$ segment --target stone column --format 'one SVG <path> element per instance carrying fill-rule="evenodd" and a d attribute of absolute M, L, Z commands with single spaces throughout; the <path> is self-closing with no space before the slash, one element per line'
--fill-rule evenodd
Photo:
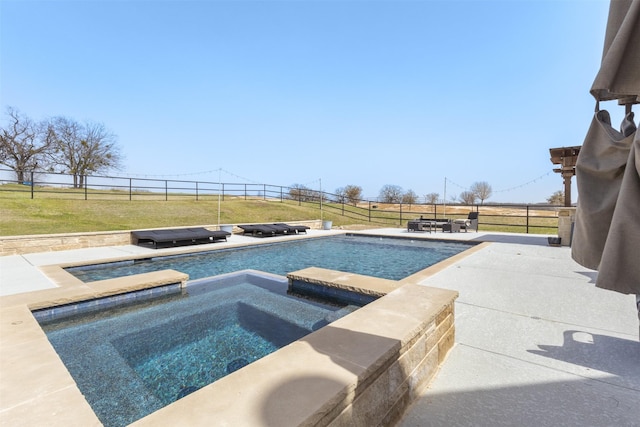
<path fill-rule="evenodd" d="M 572 234 L 572 230 L 575 219 L 576 207 L 563 207 L 559 208 L 558 219 L 558 235 L 561 239 L 561 246 L 570 246 Z"/>

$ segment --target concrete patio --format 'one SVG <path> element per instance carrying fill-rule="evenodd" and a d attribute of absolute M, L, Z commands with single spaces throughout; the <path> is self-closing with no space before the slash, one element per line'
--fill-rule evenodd
<path fill-rule="evenodd" d="M 473 237 L 462 233 L 460 237 L 496 242 L 421 282 L 425 285 L 455 290 L 460 294 L 456 302 L 456 344 L 435 379 L 404 416 L 399 426 L 640 426 L 640 344 L 638 340 L 638 321 L 634 297 L 595 288 L 596 272 L 584 268 L 571 260 L 569 247 L 549 247 L 544 236 L 511 235 L 480 233 Z"/>
<path fill-rule="evenodd" d="M 375 229 L 371 233 L 426 239 L 449 239 L 494 242 L 418 280 L 420 285 L 459 291 L 455 307 L 456 343 L 435 378 L 404 414 L 398 426 L 560 426 L 640 426 L 640 344 L 638 340 L 638 320 L 633 297 L 595 288 L 595 272 L 584 268 L 572 261 L 569 247 L 549 247 L 545 236 L 499 233 L 409 233 L 404 229 Z M 122 246 L 0 257 L 0 295 L 7 295 L 54 287 L 53 283 L 38 270 L 38 266 L 141 254 L 149 249 L 129 245 Z M 215 245 L 232 245 L 256 239 L 249 237 L 234 235 L 230 242 Z M 339 232 L 315 230 L 309 234 Z M 0 425 L 3 406 L 0 401 Z"/>

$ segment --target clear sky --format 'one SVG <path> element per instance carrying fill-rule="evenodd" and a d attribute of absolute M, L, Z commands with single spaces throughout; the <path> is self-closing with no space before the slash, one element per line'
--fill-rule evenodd
<path fill-rule="evenodd" d="M 298 184 L 331 192 L 348 184 L 362 187 L 364 197 L 375 197 L 387 183 L 423 195 L 435 192 L 450 199 L 478 181 L 487 181 L 493 188 L 492 202 L 544 202 L 553 192 L 564 189 L 561 176 L 553 172 L 548 148 L 582 145 L 596 103 L 588 92 L 600 65 L 609 4 L 608 0 L 515 0 L 505 1 L 412 0 L 225 1 L 207 0 L 89 0 L 67 1 L 0 0 L 0 105 L 4 124 L 8 105 L 37 121 L 55 116 L 102 123 L 117 136 L 124 159 L 123 168 L 112 175 L 245 183 L 262 183 L 287 186 Z M 573 202 L 577 199 L 574 181 Z"/>

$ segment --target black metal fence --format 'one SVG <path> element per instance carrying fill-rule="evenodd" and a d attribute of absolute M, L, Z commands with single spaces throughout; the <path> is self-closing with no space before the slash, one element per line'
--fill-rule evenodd
<path fill-rule="evenodd" d="M 369 200 L 348 200 L 338 195 L 318 190 L 265 184 L 214 182 L 89 175 L 78 179 L 69 174 L 32 172 L 25 174 L 25 180 L 17 182 L 15 171 L 0 168 L 0 197 L 21 197 L 33 199 L 42 198 L 57 198 L 87 200 L 180 200 L 195 200 L 260 199 L 276 202 L 304 204 L 322 211 L 322 216 L 335 216 L 378 225 L 406 226 L 406 222 L 419 217 L 457 219 L 466 218 L 470 210 L 479 212 L 479 228 L 485 230 L 551 234 L 556 232 L 559 206 L 511 204 L 464 205 L 460 204 L 383 203 Z M 73 183 L 82 182 L 80 186 Z"/>

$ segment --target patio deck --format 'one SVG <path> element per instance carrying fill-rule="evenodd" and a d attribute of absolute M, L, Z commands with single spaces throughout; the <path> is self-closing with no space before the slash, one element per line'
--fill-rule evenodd
<path fill-rule="evenodd" d="M 435 378 L 405 413 L 398 426 L 494 426 L 498 425 L 575 426 L 640 426 L 640 344 L 638 340 L 638 320 L 633 297 L 599 289 L 594 286 L 596 273 L 580 266 L 571 260 L 569 247 L 548 247 L 545 236 L 499 233 L 451 233 L 410 234 L 404 229 L 375 229 L 371 233 L 412 237 L 416 239 L 450 239 L 494 242 L 465 257 L 442 266 L 433 273 L 413 280 L 422 285 L 459 291 L 459 297 L 455 304 L 456 343 Z M 124 246 L 0 257 L 0 295 L 7 295 L 54 287 L 53 283 L 38 270 L 38 266 L 142 254 L 146 249 L 130 245 Z M 234 235 L 229 242 L 215 245 L 234 245 L 256 241 L 249 237 Z M 0 425 L 5 408 L 0 400 Z M 311 235 L 335 232 L 314 230 Z"/>

